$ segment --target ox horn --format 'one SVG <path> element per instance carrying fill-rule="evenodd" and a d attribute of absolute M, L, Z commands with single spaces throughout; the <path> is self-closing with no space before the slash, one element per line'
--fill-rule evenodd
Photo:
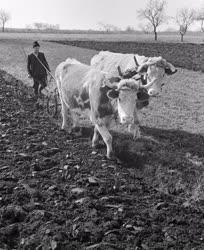
<path fill-rule="evenodd" d="M 123 73 L 122 75 L 121 67 L 119 65 L 117 68 L 119 75 L 119 76 L 123 78 Z"/>
<path fill-rule="evenodd" d="M 139 64 L 136 58 L 136 56 L 134 56 L 134 60 L 137 68 L 139 65 Z"/>
<path fill-rule="evenodd" d="M 155 82 L 153 81 L 149 82 L 148 84 L 144 85 L 141 86 L 147 90 L 151 87 L 149 86 L 153 86 L 151 85 Z"/>

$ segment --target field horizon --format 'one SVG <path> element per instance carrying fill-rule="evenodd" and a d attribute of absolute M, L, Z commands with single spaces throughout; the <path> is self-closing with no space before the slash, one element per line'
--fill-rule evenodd
<path fill-rule="evenodd" d="M 182 43 L 180 41 L 180 37 L 179 33 L 173 32 L 164 32 L 158 33 L 158 41 L 154 41 L 154 34 L 143 34 L 142 32 L 128 33 L 122 32 L 124 33 L 110 33 L 100 32 L 96 33 L 88 32 L 71 32 L 71 31 L 67 33 L 62 31 L 58 32 L 39 32 L 35 31 L 31 32 L 22 32 L 20 31 L 16 32 L 12 32 L 8 31 L 6 32 L 0 32 L 0 39 L 22 39 L 20 38 L 31 40 L 54 40 L 52 39 L 59 40 L 85 40 L 108 41 L 125 41 L 148 42 L 153 42 L 157 43 L 164 42 Z M 184 37 L 184 43 L 204 43 L 204 33 L 200 32 L 188 32 Z"/>

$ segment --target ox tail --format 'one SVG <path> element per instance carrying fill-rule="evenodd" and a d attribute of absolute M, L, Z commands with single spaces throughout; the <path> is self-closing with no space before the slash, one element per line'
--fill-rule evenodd
<path fill-rule="evenodd" d="M 60 73 L 63 73 L 59 71 L 61 71 L 58 65 L 58 69 L 57 67 L 55 74 L 55 79 L 58 91 L 60 98 L 62 98 L 61 88 L 62 86 L 62 74 Z"/>

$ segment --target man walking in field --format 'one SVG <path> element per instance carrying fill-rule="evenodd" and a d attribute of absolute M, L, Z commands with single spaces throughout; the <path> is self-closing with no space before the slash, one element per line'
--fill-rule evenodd
<path fill-rule="evenodd" d="M 34 85 L 33 85 L 35 97 L 37 98 L 41 95 L 41 91 L 47 86 L 47 71 L 50 72 L 50 69 L 44 54 L 45 53 L 39 52 L 40 46 L 38 42 L 36 41 L 34 42 L 33 43 L 33 48 L 34 52 L 29 55 L 28 54 L 27 63 L 28 77 L 31 78 L 33 78 Z"/>

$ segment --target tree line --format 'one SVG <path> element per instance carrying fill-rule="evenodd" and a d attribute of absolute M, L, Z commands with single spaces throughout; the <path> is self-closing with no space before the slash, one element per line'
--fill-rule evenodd
<path fill-rule="evenodd" d="M 165 12 L 167 4 L 165 0 L 149 0 L 149 1 L 144 9 L 141 9 L 137 11 L 137 17 L 140 21 L 141 19 L 146 21 L 144 25 L 140 25 L 140 29 L 145 33 L 154 33 L 154 38 L 156 42 L 158 38 L 158 28 L 163 24 L 167 23 L 171 20 L 173 20 L 177 26 L 181 38 L 181 42 L 185 41 L 184 40 L 184 37 L 187 32 L 188 31 L 190 26 L 195 22 L 200 22 L 200 28 L 203 33 L 204 31 L 204 7 L 199 11 L 189 8 L 183 8 L 178 10 L 175 17 L 173 17 L 167 16 Z M 100 27 L 108 32 L 111 31 L 117 31 L 120 29 L 115 26 L 110 24 L 98 23 Z M 134 28 L 130 26 L 129 25 L 126 29 L 127 32 L 134 32 Z"/>

